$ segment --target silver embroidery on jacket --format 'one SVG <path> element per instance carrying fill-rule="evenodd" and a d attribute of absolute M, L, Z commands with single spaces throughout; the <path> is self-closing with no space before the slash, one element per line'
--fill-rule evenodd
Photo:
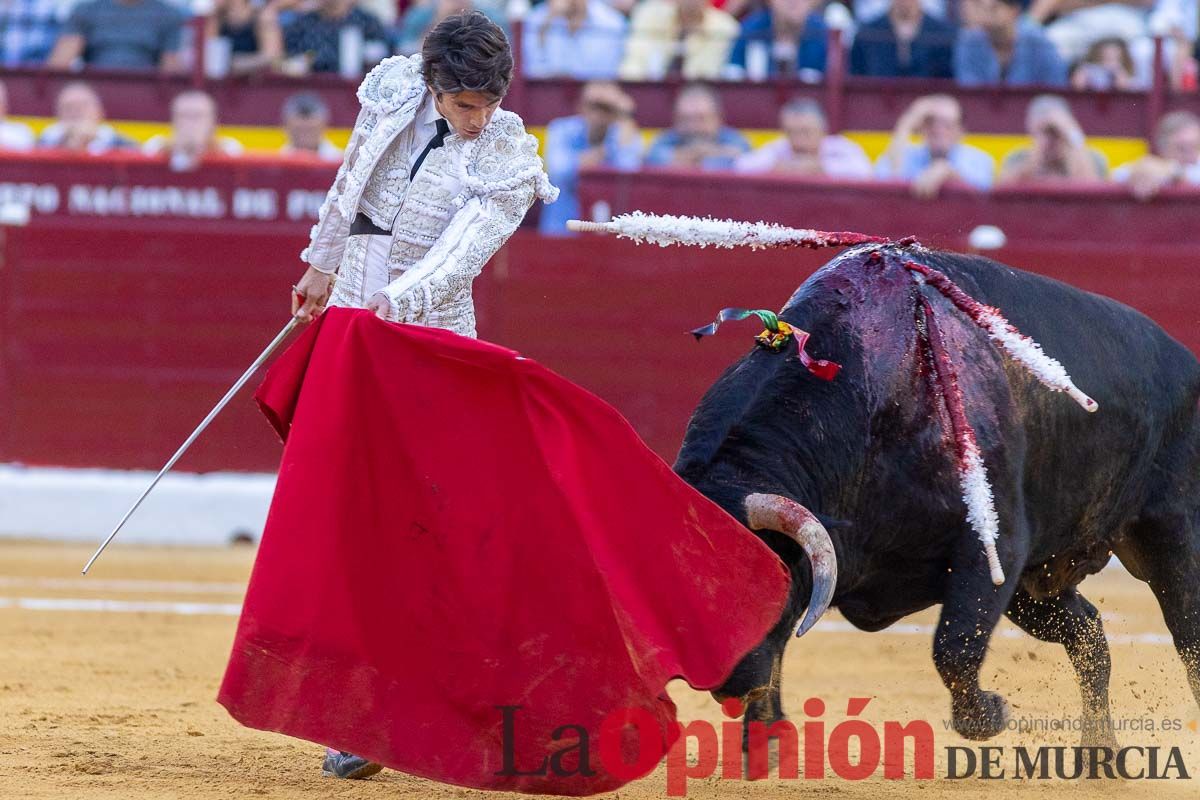
<path fill-rule="evenodd" d="M 488 261 L 518 227 L 536 197 L 552 203 L 558 191 L 550 185 L 537 151 L 537 144 L 516 114 L 500 108 L 479 137 L 469 141 L 455 135 L 447 136 L 443 147 L 432 150 L 409 186 L 406 158 L 389 155 L 404 151 L 393 145 L 412 122 L 425 89 L 420 74 L 420 57 L 386 59 L 368 75 L 358 93 L 363 106 L 344 163 L 324 205 L 303 258 L 324 271 L 338 270 L 339 278 L 329 305 L 362 306 L 371 298 L 363 296 L 365 246 L 356 245 L 348 234 L 351 211 L 362 207 L 378 226 L 393 229 L 388 259 L 390 284 L 383 290 L 391 302 L 390 320 L 443 328 L 468 336 L 476 335 L 471 285 Z"/>

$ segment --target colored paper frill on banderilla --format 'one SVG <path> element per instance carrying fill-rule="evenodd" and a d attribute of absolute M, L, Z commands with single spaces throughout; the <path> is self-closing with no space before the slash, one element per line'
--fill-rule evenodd
<path fill-rule="evenodd" d="M 633 708 L 654 764 L 676 738 L 674 709 L 664 685 L 677 676 L 699 689 L 715 688 L 780 619 L 790 585 L 784 566 L 759 539 L 677 477 L 614 409 L 585 390 L 510 350 L 441 331 L 382 322 L 366 311 L 333 308 L 312 325 L 272 367 L 255 398 L 286 442 L 278 482 L 218 701 L 240 722 L 353 752 L 405 772 L 463 786 L 541 793 L 588 794 L 614 789 L 641 774 L 607 770 L 600 753 L 602 723 L 611 713 Z M 618 741 L 629 764 L 638 761 L 636 730 L 627 726 Z M 579 729 L 588 734 L 590 763 L 579 765 Z M 503 706 L 518 707 L 505 733 Z M 534 773 L 557 752 L 556 770 Z"/>

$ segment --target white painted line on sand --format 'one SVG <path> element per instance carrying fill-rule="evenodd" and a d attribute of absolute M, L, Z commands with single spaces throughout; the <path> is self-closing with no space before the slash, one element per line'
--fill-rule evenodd
<path fill-rule="evenodd" d="M 33 587 L 49 589 L 59 589 L 172 594 L 243 594 L 246 584 L 228 582 L 172 581 L 137 579 L 100 579 L 82 576 L 68 578 L 0 576 L 0 587 Z"/>
<path fill-rule="evenodd" d="M 0 608 L 9 607 L 32 611 L 103 612 L 112 613 L 158 613 L 187 616 L 205 615 L 236 616 L 240 615 L 241 605 L 234 603 L 201 603 L 154 601 L 129 601 L 97 599 L 22 597 L 0 598 Z"/>
<path fill-rule="evenodd" d="M 160 613 L 189 616 L 205 615 L 238 616 L 241 610 L 240 604 L 161 601 L 132 601 L 101 599 L 63 598 L 0 597 L 0 608 L 14 608 L 35 611 L 105 612 L 118 613 Z M 1110 634 L 1106 635 L 1110 644 L 1134 644 L 1169 645 L 1173 643 L 1170 635 L 1157 633 Z M 913 636 L 932 636 L 936 626 L 910 623 L 900 623 L 878 632 L 882 634 Z M 814 630 L 829 633 L 864 633 L 846 621 L 824 620 L 815 625 Z M 1002 628 L 995 633 L 998 637 L 1011 639 L 1032 638 L 1014 628 Z"/>
<path fill-rule="evenodd" d="M 1106 637 L 1110 644 L 1135 644 L 1172 645 L 1173 641 L 1171 635 L 1155 633 L 1119 634 L 1107 633 Z M 879 631 L 880 634 L 933 636 L 936 626 L 919 624 L 901 623 Z M 825 620 L 816 624 L 812 630 L 834 633 L 864 633 L 848 622 L 832 620 Z M 996 631 L 996 635 L 1003 638 L 1034 640 L 1022 631 L 1011 628 L 1003 628 Z"/>

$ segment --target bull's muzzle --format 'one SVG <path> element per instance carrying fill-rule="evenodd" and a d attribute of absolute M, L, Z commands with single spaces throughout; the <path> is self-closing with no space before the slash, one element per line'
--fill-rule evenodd
<path fill-rule="evenodd" d="M 802 505 L 786 497 L 772 494 L 755 493 L 747 496 L 744 504 L 750 528 L 754 530 L 768 529 L 777 531 L 796 541 L 805 552 L 811 564 L 813 579 L 812 593 L 805 614 L 796 631 L 797 638 L 810 630 L 829 607 L 836 587 L 837 573 L 836 554 L 829 534 L 817 518 Z"/>

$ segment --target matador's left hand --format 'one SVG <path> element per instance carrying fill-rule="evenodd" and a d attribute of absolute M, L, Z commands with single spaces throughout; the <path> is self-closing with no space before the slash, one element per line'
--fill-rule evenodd
<path fill-rule="evenodd" d="M 367 301 L 366 308 L 380 318 L 386 320 L 392 311 L 392 305 L 388 297 L 381 292 L 377 292 Z"/>

